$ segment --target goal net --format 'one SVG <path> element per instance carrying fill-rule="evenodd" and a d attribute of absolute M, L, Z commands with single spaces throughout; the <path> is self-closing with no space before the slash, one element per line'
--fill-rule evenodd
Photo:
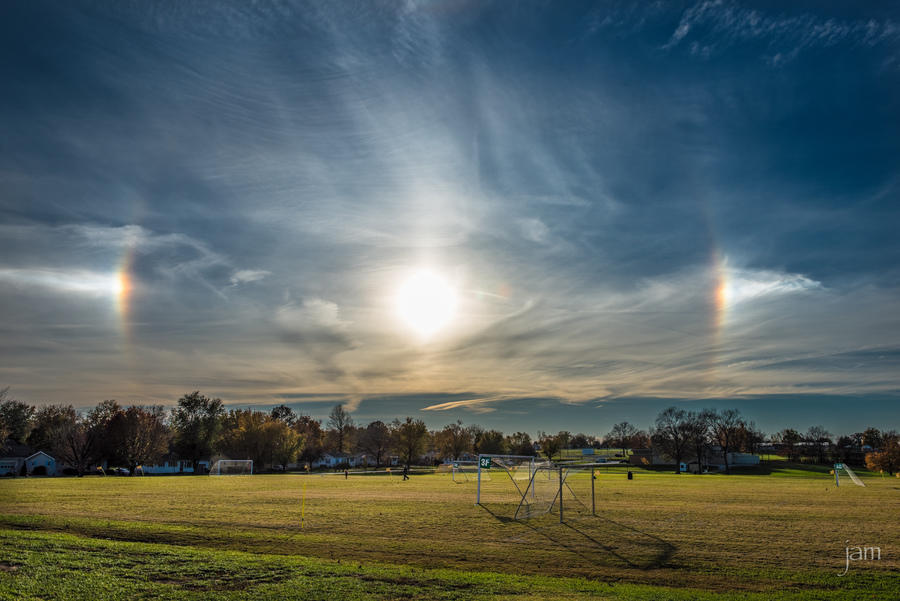
<path fill-rule="evenodd" d="M 532 456 L 498 455 L 481 454 L 478 460 L 476 478 L 477 485 L 476 498 L 476 504 L 495 503 L 517 505 L 524 491 L 538 466 L 549 465 L 548 461 Z"/>
<path fill-rule="evenodd" d="M 834 470 L 835 478 L 835 482 L 837 486 L 840 486 L 840 478 L 839 473 L 842 469 L 847 474 L 853 483 L 864 488 L 866 486 L 850 467 L 845 463 L 837 463 Z"/>
<path fill-rule="evenodd" d="M 222 459 L 215 462 L 210 469 L 209 475 L 213 476 L 228 475 L 252 475 L 253 471 L 253 460 L 238 460 Z"/>
<path fill-rule="evenodd" d="M 442 464 L 436 469 L 437 473 L 450 474 L 453 482 L 459 484 L 463 484 L 477 481 L 478 466 L 476 461 L 466 460 L 459 460 Z"/>
<path fill-rule="evenodd" d="M 537 467 L 524 490 L 514 515 L 517 520 L 528 519 L 547 514 L 557 514 L 561 520 L 595 515 L 595 484 L 595 464 L 584 464 L 558 465 L 544 464 Z"/>

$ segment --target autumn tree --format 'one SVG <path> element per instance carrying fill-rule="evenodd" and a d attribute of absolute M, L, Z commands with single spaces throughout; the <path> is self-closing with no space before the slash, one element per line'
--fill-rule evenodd
<path fill-rule="evenodd" d="M 266 426 L 269 416 L 264 412 L 247 409 L 233 409 L 224 416 L 222 423 L 222 434 L 217 447 L 219 452 L 230 459 L 248 459 L 253 460 L 255 465 L 262 466 L 272 458 L 272 446 L 268 440 Z"/>
<path fill-rule="evenodd" d="M 304 439 L 304 445 L 299 456 L 299 460 L 309 464 L 321 458 L 323 454 L 324 434 L 320 422 L 307 415 L 299 415 L 295 421 L 292 427 Z"/>
<path fill-rule="evenodd" d="M 52 455 L 55 443 L 55 436 L 61 427 L 70 420 L 71 415 L 74 411 L 71 406 L 57 405 L 45 405 L 35 411 L 30 430 L 27 439 L 27 444 L 36 450 L 43 451 Z"/>
<path fill-rule="evenodd" d="M 542 432 L 538 432 L 538 443 L 543 454 L 547 456 L 548 459 L 552 461 L 554 457 L 559 455 L 563 447 L 563 439 L 558 435 L 553 435 Z"/>
<path fill-rule="evenodd" d="M 190 460 L 193 468 L 196 473 L 200 460 L 210 458 L 220 433 L 225 410 L 220 399 L 212 399 L 195 391 L 181 397 L 172 413 L 171 422 L 174 436 L 173 445 L 175 452 L 182 458 Z"/>
<path fill-rule="evenodd" d="M 881 444 L 881 450 L 866 454 L 866 465 L 868 469 L 885 471 L 892 475 L 900 469 L 900 437 L 894 431 L 882 437 Z"/>
<path fill-rule="evenodd" d="M 35 411 L 34 407 L 26 403 L 19 401 L 6 399 L 0 402 L 0 429 L 6 433 L 6 437 L 10 438 L 19 443 L 25 443 L 31 428 L 31 421 Z M 5 399 L 8 393 L 8 388 L 3 389 Z"/>
<path fill-rule="evenodd" d="M 298 418 L 297 414 L 295 413 L 293 409 L 283 404 L 275 407 L 271 410 L 270 416 L 274 419 L 283 422 L 292 427 L 296 422 Z"/>
<path fill-rule="evenodd" d="M 303 437 L 287 423 L 270 415 L 264 426 L 264 434 L 270 447 L 270 454 L 273 462 L 286 468 L 290 464 L 295 462 L 302 450 L 304 443 Z"/>
<path fill-rule="evenodd" d="M 392 423 L 392 446 L 400 457 L 402 462 L 408 467 L 420 456 L 425 445 L 428 435 L 428 431 L 426 426 L 422 420 L 407 417 L 403 422 L 396 418 Z"/>
<path fill-rule="evenodd" d="M 484 454 L 504 454 L 507 452 L 505 444 L 505 438 L 502 432 L 493 429 L 481 432 L 477 441 L 478 452 Z"/>
<path fill-rule="evenodd" d="M 465 453 L 472 451 L 473 445 L 473 441 L 470 431 L 463 427 L 461 420 L 446 426 L 436 435 L 436 443 L 443 457 L 451 459 L 457 459 Z"/>
<path fill-rule="evenodd" d="M 360 450 L 366 454 L 375 458 L 376 464 L 376 468 L 381 466 L 383 460 L 391 448 L 391 432 L 389 427 L 382 422 L 376 420 L 367 425 L 365 429 L 360 433 L 358 445 Z"/>
<path fill-rule="evenodd" d="M 513 434 L 505 437 L 505 445 L 511 455 L 535 456 L 534 447 L 530 435 L 524 432 L 517 432 Z"/>
<path fill-rule="evenodd" d="M 170 434 L 164 422 L 165 412 L 163 406 L 131 406 L 123 411 L 121 410 L 110 419 L 108 430 L 116 454 L 128 467 L 132 476 L 138 465 L 150 464 L 154 463 L 167 453 Z"/>

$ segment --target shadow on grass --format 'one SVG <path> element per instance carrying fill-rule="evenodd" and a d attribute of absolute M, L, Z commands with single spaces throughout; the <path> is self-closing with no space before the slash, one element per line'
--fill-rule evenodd
<path fill-rule="evenodd" d="M 629 568 L 647 570 L 666 567 L 677 550 L 675 545 L 655 535 L 604 517 L 595 516 L 582 512 L 574 512 L 561 524 L 557 513 L 552 513 L 527 520 L 518 520 L 486 505 L 480 506 L 493 517 L 504 524 L 514 524 L 521 527 L 521 533 L 507 540 L 522 543 L 548 541 L 558 548 L 573 554 L 588 564 L 610 566 L 610 559 Z"/>

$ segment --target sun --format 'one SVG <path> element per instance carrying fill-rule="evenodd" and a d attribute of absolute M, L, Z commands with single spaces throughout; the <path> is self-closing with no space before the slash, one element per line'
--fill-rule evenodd
<path fill-rule="evenodd" d="M 445 279 L 430 271 L 422 270 L 412 274 L 399 286 L 395 299 L 395 306 L 398 318 L 423 339 L 429 338 L 449 324 L 455 314 L 457 302 L 456 291 Z"/>

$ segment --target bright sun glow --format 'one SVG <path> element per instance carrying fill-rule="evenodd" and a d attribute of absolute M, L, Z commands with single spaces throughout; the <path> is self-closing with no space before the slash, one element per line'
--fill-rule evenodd
<path fill-rule="evenodd" d="M 444 279 L 429 271 L 418 271 L 403 282 L 396 295 L 396 311 L 401 320 L 423 338 L 430 337 L 448 324 L 455 313 L 457 298 L 453 287 Z"/>

